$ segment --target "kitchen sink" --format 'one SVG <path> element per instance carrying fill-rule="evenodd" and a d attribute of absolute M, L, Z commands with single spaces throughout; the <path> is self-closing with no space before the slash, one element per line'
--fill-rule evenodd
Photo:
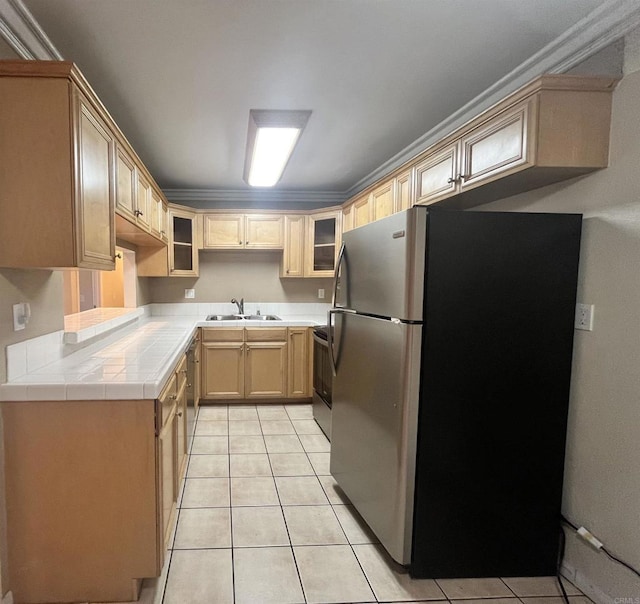
<path fill-rule="evenodd" d="M 232 315 L 210 315 L 206 317 L 206 321 L 220 321 L 243 320 L 249 320 L 272 321 L 279 321 L 283 319 L 275 315 L 238 315 L 234 314 Z"/>

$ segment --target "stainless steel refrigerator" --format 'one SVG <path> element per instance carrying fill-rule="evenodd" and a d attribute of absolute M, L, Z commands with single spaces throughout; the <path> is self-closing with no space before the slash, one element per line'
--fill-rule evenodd
<path fill-rule="evenodd" d="M 333 395 L 331 473 L 394 560 L 406 566 L 417 577 L 526 576 L 555 574 L 581 222 L 579 215 L 444 211 L 416 207 L 345 233 L 334 284 L 334 305 L 329 313 L 330 355 L 335 374 Z"/>

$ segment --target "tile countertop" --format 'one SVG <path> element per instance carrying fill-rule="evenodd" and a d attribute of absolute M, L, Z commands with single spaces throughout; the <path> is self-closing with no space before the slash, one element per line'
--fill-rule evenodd
<path fill-rule="evenodd" d="M 107 400 L 156 399 L 181 356 L 185 351 L 197 327 L 269 327 L 312 326 L 326 323 L 326 315 L 281 315 L 282 321 L 253 321 L 245 320 L 212 322 L 192 317 L 170 316 L 154 316 L 140 319 L 133 325 L 125 327 L 97 342 L 37 370 L 0 385 L 0 401 Z"/>

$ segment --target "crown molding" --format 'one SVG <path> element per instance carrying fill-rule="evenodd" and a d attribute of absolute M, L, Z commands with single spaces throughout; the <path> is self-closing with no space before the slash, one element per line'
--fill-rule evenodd
<path fill-rule="evenodd" d="M 212 203 L 216 204 L 225 203 L 232 205 L 260 202 L 269 203 L 284 203 L 289 204 L 294 203 L 302 205 L 335 205 L 340 204 L 346 199 L 345 192 L 329 191 L 261 190 L 253 189 L 241 190 L 227 189 L 181 189 L 167 188 L 162 190 L 169 201 L 184 204 L 195 204 Z"/>
<path fill-rule="evenodd" d="M 0 0 L 0 34 L 22 59 L 33 60 L 63 60 L 62 56 L 21 0 Z"/>
<path fill-rule="evenodd" d="M 409 161 L 433 144 L 448 135 L 480 113 L 539 75 L 545 73 L 563 73 L 625 35 L 640 25 L 640 7 L 637 0 L 608 0 L 550 43 L 429 131 L 356 183 L 346 191 L 346 198 L 352 197 Z"/>

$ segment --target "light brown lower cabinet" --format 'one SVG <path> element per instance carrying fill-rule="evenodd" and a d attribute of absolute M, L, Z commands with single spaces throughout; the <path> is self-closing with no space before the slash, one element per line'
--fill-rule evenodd
<path fill-rule="evenodd" d="M 311 330 L 306 327 L 290 327 L 288 330 L 288 345 L 287 398 L 307 398 L 312 396 L 311 390 L 312 358 L 313 351 L 311 334 Z"/>
<path fill-rule="evenodd" d="M 179 378 L 175 371 L 158 400 L 112 400 L 4 402 L 1 406 L 5 435 L 4 443 L 7 516 L 8 576 L 3 578 L 3 586 L 13 591 L 14 601 L 21 603 L 132 601 L 138 599 L 142 579 L 159 576 L 174 523 L 178 487 L 185 465 L 184 413 L 181 401 L 186 385 L 178 388 Z"/>
<path fill-rule="evenodd" d="M 310 380 L 309 327 L 296 328 L 203 328 L 202 355 L 202 398 L 212 400 L 264 400 L 290 398 L 295 399 L 306 399 L 310 397 Z"/>

